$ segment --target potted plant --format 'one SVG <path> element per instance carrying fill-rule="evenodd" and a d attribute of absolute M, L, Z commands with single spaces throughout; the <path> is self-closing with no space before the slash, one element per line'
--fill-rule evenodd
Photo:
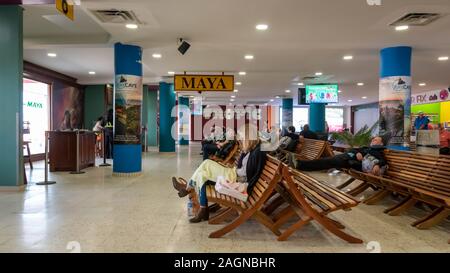
<path fill-rule="evenodd" d="M 373 132 L 377 127 L 378 123 L 377 121 L 373 126 L 369 128 L 367 125 L 366 125 L 356 132 L 356 134 L 352 134 L 352 133 L 348 131 L 336 132 L 332 133 L 332 138 L 338 142 L 342 144 L 347 145 L 351 148 L 358 147 L 369 146 L 372 138 Z"/>

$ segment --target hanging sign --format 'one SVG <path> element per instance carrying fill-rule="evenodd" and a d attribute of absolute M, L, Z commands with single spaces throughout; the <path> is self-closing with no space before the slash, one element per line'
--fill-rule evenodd
<path fill-rule="evenodd" d="M 67 17 L 71 20 L 74 20 L 74 6 L 72 2 L 70 4 L 68 0 L 56 0 L 55 2 L 57 10 L 64 14 Z"/>
<path fill-rule="evenodd" d="M 178 92 L 183 91 L 201 91 L 199 92 L 208 91 L 223 91 L 230 92 L 234 91 L 234 75 L 174 75 L 174 90 Z"/>

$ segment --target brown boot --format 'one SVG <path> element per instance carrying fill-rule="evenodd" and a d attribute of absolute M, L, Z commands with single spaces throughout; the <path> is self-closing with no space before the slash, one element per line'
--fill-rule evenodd
<path fill-rule="evenodd" d="M 179 197 L 181 198 L 186 196 L 191 192 L 185 188 L 188 186 L 185 184 L 180 183 L 176 177 L 172 177 L 172 180 L 173 186 L 178 192 Z"/>
<path fill-rule="evenodd" d="M 201 207 L 197 215 L 193 218 L 189 219 L 189 222 L 192 223 L 198 223 L 202 221 L 206 221 L 209 220 L 209 211 L 208 207 Z"/>

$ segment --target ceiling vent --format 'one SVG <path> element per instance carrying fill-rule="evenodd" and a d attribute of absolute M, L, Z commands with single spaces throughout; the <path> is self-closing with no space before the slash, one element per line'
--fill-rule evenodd
<path fill-rule="evenodd" d="M 320 77 L 316 76 L 306 76 L 301 79 L 304 81 L 311 81 L 320 79 Z"/>
<path fill-rule="evenodd" d="M 109 9 L 107 10 L 95 10 L 91 11 L 102 23 L 121 24 L 133 23 L 138 24 L 142 24 L 142 23 L 137 17 L 133 11 L 121 10 L 113 9 Z"/>
<path fill-rule="evenodd" d="M 436 13 L 409 13 L 391 24 L 389 25 L 394 26 L 404 25 L 413 26 L 425 26 L 435 21 L 441 17 L 443 15 Z"/>

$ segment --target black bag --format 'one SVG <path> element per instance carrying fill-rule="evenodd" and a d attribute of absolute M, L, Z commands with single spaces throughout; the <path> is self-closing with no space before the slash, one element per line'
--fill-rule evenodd
<path fill-rule="evenodd" d="M 216 156 L 220 158 L 221 159 L 225 159 L 229 154 L 234 147 L 235 143 L 234 141 L 231 141 L 226 144 L 219 150 L 216 152 Z"/>

